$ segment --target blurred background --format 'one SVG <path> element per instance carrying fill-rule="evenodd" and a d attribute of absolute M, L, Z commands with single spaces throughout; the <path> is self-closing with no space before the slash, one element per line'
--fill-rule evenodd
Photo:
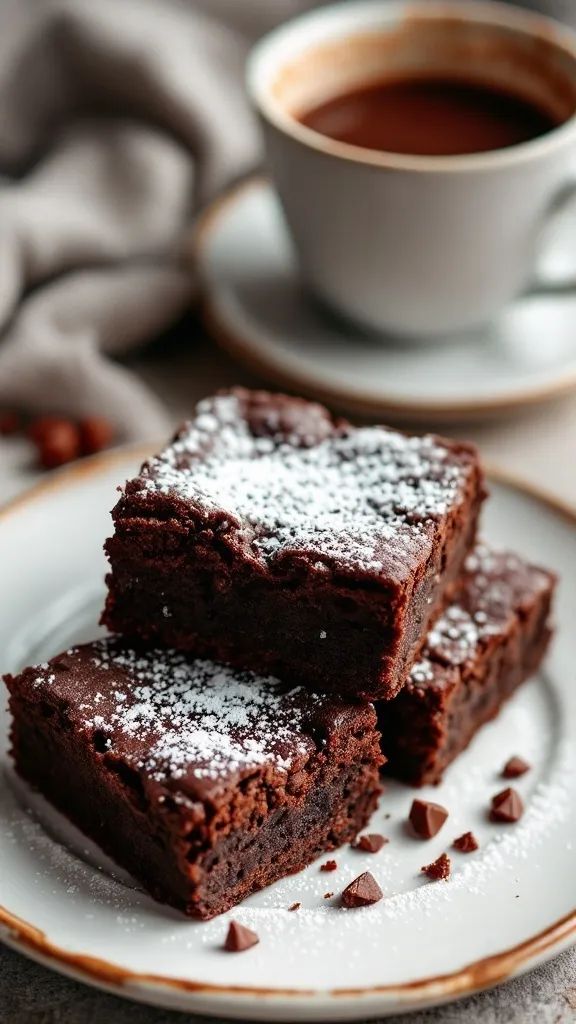
<path fill-rule="evenodd" d="M 53 0 L 0 0 L 0 500 L 6 499 L 37 478 L 39 472 L 111 444 L 162 439 L 204 393 L 233 383 L 264 384 L 213 341 L 200 316 L 200 291 L 190 240 L 196 216 L 233 183 L 262 165 L 260 135 L 244 94 L 243 67 L 252 42 L 276 24 L 315 5 L 307 0 Z M 564 394 L 527 409 L 505 410 L 504 415 L 456 419 L 444 431 L 477 440 L 488 458 L 570 503 L 576 503 L 574 444 L 576 437 L 576 398 Z M 576 26 L 576 0 L 532 0 L 523 4 Z M 420 416 L 415 424 L 409 414 L 399 417 L 405 426 L 438 427 L 434 415 Z M 45 416 L 68 422 L 51 435 L 55 424 Z"/>

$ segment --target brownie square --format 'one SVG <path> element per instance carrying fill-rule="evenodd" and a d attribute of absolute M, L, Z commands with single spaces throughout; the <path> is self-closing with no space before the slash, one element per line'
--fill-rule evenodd
<path fill-rule="evenodd" d="M 321 853 L 353 840 L 375 809 L 379 792 L 379 768 L 382 763 L 374 706 L 346 704 L 337 697 L 326 697 L 176 652 L 132 649 L 117 637 L 71 649 L 45 664 L 7 678 L 12 716 L 12 751 L 17 771 L 139 881 L 156 898 L 200 918 L 210 918 L 231 908 L 249 894 L 305 866 Z"/>
<path fill-rule="evenodd" d="M 468 744 L 481 726 L 496 716 L 503 702 L 538 669 L 551 639 L 550 610 L 556 579 L 551 573 L 527 563 L 514 554 L 493 550 L 483 544 L 466 561 L 459 598 L 449 607 L 430 633 L 420 659 L 413 668 L 406 686 L 394 701 L 379 704 L 379 725 L 390 774 L 414 785 L 439 783 L 445 769 Z"/>
<path fill-rule="evenodd" d="M 103 622 L 113 631 L 186 650 L 261 672 L 301 681 L 305 685 L 365 699 L 393 697 L 402 687 L 429 628 L 441 612 L 473 543 L 484 490 L 477 452 L 473 447 L 433 436 L 413 437 L 380 426 L 358 427 L 332 417 L 322 406 L 281 395 L 237 389 L 200 402 L 194 417 L 159 456 L 144 464 L 139 475 L 128 483 L 113 513 L 115 533 L 105 546 L 111 565 Z"/>

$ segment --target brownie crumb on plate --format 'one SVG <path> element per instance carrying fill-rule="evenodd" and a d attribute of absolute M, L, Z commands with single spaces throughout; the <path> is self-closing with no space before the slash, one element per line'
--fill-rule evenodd
<path fill-rule="evenodd" d="M 469 831 L 458 837 L 453 842 L 453 847 L 463 853 L 468 853 L 476 851 L 479 847 L 479 843 L 473 833 Z"/>
<path fill-rule="evenodd" d="M 325 863 L 321 865 L 320 870 L 323 872 L 332 872 L 336 870 L 338 866 L 336 860 L 330 860 Z"/>
<path fill-rule="evenodd" d="M 355 704 L 173 651 L 140 648 L 113 636 L 69 650 L 41 666 L 7 678 L 12 716 L 12 751 L 17 771 L 159 899 L 170 903 L 191 915 L 208 919 L 231 908 L 249 894 L 307 865 L 320 855 L 352 841 L 368 821 L 380 795 L 379 770 L 381 759 L 374 706 Z"/>
<path fill-rule="evenodd" d="M 111 568 L 104 622 L 110 629 L 255 670 L 296 678 L 312 688 L 319 687 L 369 699 L 393 697 L 401 688 L 429 628 L 441 612 L 475 539 L 479 510 L 485 494 L 478 454 L 472 446 L 430 435 L 412 437 L 381 426 L 355 427 L 318 405 L 286 396 L 238 388 L 205 400 L 164 451 L 143 465 L 139 475 L 128 483 L 113 513 L 115 532 L 105 545 Z"/>
<path fill-rule="evenodd" d="M 442 880 L 446 880 L 450 879 L 451 865 L 450 859 L 446 853 L 442 853 L 435 861 L 428 865 L 423 866 L 421 870 L 429 879 L 435 881 Z"/>

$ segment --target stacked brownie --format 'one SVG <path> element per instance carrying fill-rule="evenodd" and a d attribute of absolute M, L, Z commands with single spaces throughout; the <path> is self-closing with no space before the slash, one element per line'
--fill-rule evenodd
<path fill-rule="evenodd" d="M 497 715 L 503 703 L 540 665 L 551 637 L 550 615 L 555 579 L 551 573 L 528 564 L 512 553 L 495 551 L 479 543 L 466 561 L 458 595 L 429 633 L 424 648 L 409 674 L 406 684 L 396 699 L 379 705 L 379 726 L 391 773 L 409 784 L 421 785 L 439 782 L 445 769 L 469 743 L 479 728 Z"/>
<path fill-rule="evenodd" d="M 259 672 L 293 678 L 307 686 L 367 700 L 394 697 L 401 688 L 430 627 L 453 592 L 465 558 L 473 546 L 484 489 L 476 451 L 469 446 L 431 436 L 410 437 L 382 427 L 355 428 L 343 420 L 334 420 L 322 406 L 287 397 L 240 390 L 200 402 L 195 419 L 184 427 L 163 454 L 144 465 L 138 478 L 129 482 L 113 514 L 116 534 L 105 545 L 112 568 L 104 622 L 111 630 L 207 656 Z"/>
<path fill-rule="evenodd" d="M 13 750 L 18 771 L 157 897 L 203 919 L 225 911 L 252 892 L 306 865 L 321 853 L 353 840 L 373 812 L 380 791 L 378 773 L 381 759 L 374 707 L 324 696 L 170 650 L 145 649 L 114 637 L 73 649 L 8 681 L 13 715 Z"/>
<path fill-rule="evenodd" d="M 199 403 L 194 419 L 127 484 L 113 513 L 115 533 L 105 546 L 111 563 L 104 620 L 114 636 L 70 651 L 8 680 L 13 718 L 13 751 L 18 771 L 145 885 L 152 895 L 205 919 L 226 910 L 251 893 L 355 837 L 367 822 L 379 796 L 379 769 L 388 757 L 391 771 L 414 784 L 433 781 L 541 659 L 549 637 L 548 618 L 553 581 L 549 574 L 476 544 L 478 518 L 485 491 L 475 449 L 434 436 L 412 437 L 381 427 L 354 427 L 317 405 L 284 396 L 236 389 Z"/>

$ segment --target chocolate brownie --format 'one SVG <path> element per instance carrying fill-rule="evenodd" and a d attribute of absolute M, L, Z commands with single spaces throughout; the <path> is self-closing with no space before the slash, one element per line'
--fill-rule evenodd
<path fill-rule="evenodd" d="M 502 704 L 540 665 L 551 637 L 550 614 L 555 578 L 551 573 L 526 563 L 516 555 L 492 550 L 483 544 L 466 561 L 461 591 L 456 602 L 449 607 L 430 633 L 420 659 L 413 668 L 406 685 L 394 702 L 379 703 L 379 724 L 390 773 L 413 785 L 439 783 L 446 767 L 469 743 L 479 728 L 497 714 Z"/>
<path fill-rule="evenodd" d="M 128 483 L 113 513 L 116 534 L 105 544 L 111 565 L 108 599 L 102 621 L 112 630 L 284 678 L 366 699 L 394 697 L 403 684 L 432 622 L 438 617 L 474 541 L 478 515 L 485 490 L 475 448 L 433 436 L 413 437 L 379 426 L 354 427 L 344 420 L 334 420 L 322 406 L 281 395 L 235 389 L 199 403 L 194 417 L 159 456 L 144 464 L 139 475 Z"/>
<path fill-rule="evenodd" d="M 18 772 L 139 881 L 153 896 L 195 916 L 206 919 L 230 909 L 249 894 L 302 867 L 322 853 L 354 839 L 367 822 L 378 800 L 381 757 L 374 706 L 346 704 L 338 698 L 323 696 L 176 652 L 132 649 L 117 637 L 71 649 L 48 662 L 7 679 L 12 716 L 12 752 Z"/>

